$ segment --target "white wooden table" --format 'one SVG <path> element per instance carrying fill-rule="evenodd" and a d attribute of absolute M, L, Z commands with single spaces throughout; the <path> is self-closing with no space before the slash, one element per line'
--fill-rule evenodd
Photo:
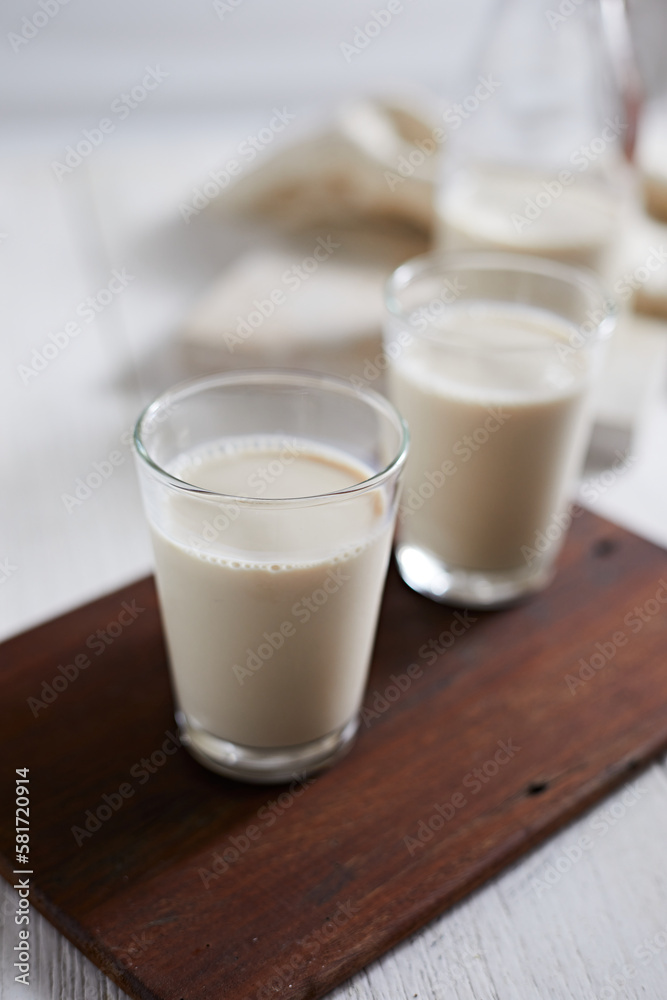
<path fill-rule="evenodd" d="M 46 142 L 5 142 L 0 151 L 0 264 L 2 270 L 0 400 L 2 410 L 0 518 L 0 626 L 2 639 L 147 573 L 152 561 L 125 434 L 142 404 L 171 379 L 169 361 L 153 353 L 170 337 L 193 298 L 215 272 L 228 249 L 212 229 L 208 247 L 196 243 L 178 215 L 178 205 L 202 175 L 226 158 L 242 127 L 230 124 L 226 138 L 183 122 L 179 136 L 131 130 L 102 147 L 60 183 L 53 176 Z M 619 792 L 448 913 L 335 991 L 334 998 L 494 1000 L 664 998 L 667 963 L 667 774 L 661 761 L 633 782 L 634 795 Z M 667 546 L 667 475 L 663 466 L 667 421 L 665 353 L 657 332 L 652 349 L 657 360 L 640 418 L 634 466 L 602 493 L 593 508 Z M 1 1000 L 114 1000 L 124 995 L 34 910 L 31 917 L 33 949 L 30 986 L 14 983 L 15 894 L 3 883 L 0 895 L 1 952 L 0 993 Z M 62 497 L 113 450 L 121 450 L 124 461 L 85 501 L 69 510 Z M 114 270 L 133 277 L 91 323 L 81 317 L 80 303 L 107 286 Z M 37 372 L 20 374 L 55 333 L 78 321 L 80 332 Z M 578 853 L 576 843 L 586 834 L 588 847 Z"/>

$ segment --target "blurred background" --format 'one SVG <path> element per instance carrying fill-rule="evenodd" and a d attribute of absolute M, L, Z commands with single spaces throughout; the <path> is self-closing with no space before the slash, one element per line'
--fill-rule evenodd
<path fill-rule="evenodd" d="M 146 110 L 151 117 L 183 115 L 187 119 L 211 115 L 224 122 L 227 115 L 260 113 L 279 101 L 320 110 L 348 97 L 375 91 L 387 85 L 424 86 L 444 98 L 455 98 L 468 81 L 489 18 L 506 4 L 497 0 L 470 0 L 463 6 L 453 0 L 434 5 L 423 0 L 405 0 L 401 14 L 361 57 L 346 63 L 338 44 L 352 41 L 355 26 L 365 24 L 372 12 L 388 5 L 341 0 L 334 5 L 285 0 L 278 5 L 265 0 L 204 0 L 188 4 L 174 0 L 119 1 L 112 6 L 99 0 L 68 0 L 35 36 L 15 53 L 6 35 L 22 32 L 22 19 L 41 11 L 39 4 L 8 0 L 1 6 L 4 54 L 0 68 L 6 129 L 37 124 L 55 129 L 59 118 L 83 125 L 134 79 L 144 66 L 160 60 L 172 77 Z M 661 0 L 632 0 L 629 9 L 646 85 L 655 94 L 667 82 L 667 68 L 662 57 L 667 18 L 667 9 Z M 556 0 L 545 9 L 560 12 Z M 574 0 L 564 10 L 582 6 Z"/>
<path fill-rule="evenodd" d="M 456 3 L 429 4 L 406 0 L 399 18 L 363 58 L 346 64 L 338 44 L 351 39 L 355 25 L 366 22 L 374 6 L 353 0 L 344 0 L 334 5 L 292 0 L 277 5 L 265 0 L 239 0 L 215 5 L 213 0 L 189 4 L 172 0 L 114 4 L 69 0 L 21 53 L 21 59 L 3 59 L 3 90 L 11 116 L 28 115 L 43 119 L 66 115 L 85 123 L 85 114 L 95 114 L 147 64 L 160 60 L 171 75 L 170 83 L 152 103 L 150 115 L 219 116 L 260 113 L 279 101 L 318 109 L 351 95 L 389 83 L 416 82 L 440 92 L 455 86 L 466 72 L 478 32 L 493 5 L 492 0 L 476 0 L 467 6 L 464 19 Z M 21 30 L 21 19 L 39 10 L 39 6 L 11 0 L 3 5 L 3 33 Z"/>

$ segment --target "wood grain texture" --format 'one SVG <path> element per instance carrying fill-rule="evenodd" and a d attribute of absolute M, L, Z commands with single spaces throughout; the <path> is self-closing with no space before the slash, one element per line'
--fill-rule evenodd
<path fill-rule="evenodd" d="M 666 949 L 660 947 L 667 921 L 664 887 L 667 882 L 667 861 L 660 832 L 667 826 L 667 780 L 663 764 L 654 766 L 632 782 L 644 791 L 637 803 L 606 829 L 597 830 L 590 849 L 545 891 L 534 884 L 554 865 L 560 864 L 579 839 L 590 832 L 597 817 L 616 811 L 626 789 L 620 791 L 562 831 L 484 887 L 336 989 L 329 1000 L 511 1000 L 553 997 L 559 1000 L 610 1000 L 610 979 L 616 980 L 616 996 L 625 1000 L 662 1000 Z M 15 903 L 11 889 L 0 879 L 0 926 L 5 923 L 0 939 L 5 975 L 0 994 L 5 1000 L 126 1000 L 126 995 L 35 910 L 31 917 L 36 946 L 30 988 L 15 984 L 10 973 L 16 929 L 10 924 Z M 631 962 L 630 978 L 621 970 Z"/>
<path fill-rule="evenodd" d="M 349 758 L 309 785 L 274 790 L 231 783 L 200 769 L 181 748 L 170 755 L 160 749 L 174 725 L 152 580 L 141 582 L 5 643 L 4 704 L 13 706 L 3 730 L 3 791 L 17 765 L 34 771 L 33 848 L 41 860 L 32 900 L 83 951 L 133 996 L 168 1000 L 223 995 L 260 997 L 284 988 L 293 997 L 317 997 L 424 924 L 605 793 L 667 743 L 664 615 L 651 613 L 667 564 L 663 551 L 588 514 L 575 522 L 553 587 L 521 608 L 467 618 L 414 595 L 391 573 L 365 706 L 372 711 Z M 35 718 L 26 701 L 87 646 L 87 638 L 116 619 L 124 601 L 145 610 Z M 571 692 L 564 678 L 620 630 L 628 640 L 591 679 Z M 72 829 L 103 806 L 100 828 L 77 844 Z M 423 671 L 396 700 L 391 675 L 404 675 L 412 662 Z M 463 633 L 429 666 L 423 647 L 432 638 L 444 648 L 457 631 Z M 3 873 L 10 875 L 12 833 L 3 826 Z M 626 616 L 643 607 L 646 620 L 635 633 Z M 519 749 L 494 760 L 500 742 Z M 112 810 L 122 784 L 133 793 Z"/>

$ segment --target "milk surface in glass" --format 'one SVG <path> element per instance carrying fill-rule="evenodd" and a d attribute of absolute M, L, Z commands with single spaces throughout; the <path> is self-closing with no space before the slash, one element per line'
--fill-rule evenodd
<path fill-rule="evenodd" d="M 440 245 L 447 250 L 481 250 L 488 249 L 535 254 L 600 271 L 617 226 L 618 194 L 599 181 L 567 171 L 570 180 L 566 184 L 554 174 L 523 169 L 479 164 L 454 174 L 440 194 L 438 208 Z"/>
<path fill-rule="evenodd" d="M 548 311 L 508 302 L 468 301 L 450 306 L 444 316 L 428 324 L 394 360 L 390 370 L 391 396 L 410 427 L 411 445 L 399 514 L 399 542 L 426 550 L 449 567 L 474 572 L 502 572 L 525 569 L 537 540 L 546 539 L 540 556 L 547 558 L 564 533 L 551 527 L 563 510 L 587 440 L 584 414 L 590 362 L 586 353 L 572 346 L 575 328 Z"/>
<path fill-rule="evenodd" d="M 320 497 L 365 481 L 373 475 L 372 470 L 338 450 L 302 439 L 266 436 L 224 439 L 179 456 L 166 471 L 189 484 L 230 497 L 205 506 L 187 495 L 165 497 L 159 525 L 152 524 L 158 586 L 177 700 L 189 723 L 219 738 L 246 746 L 279 748 L 301 744 L 331 733 L 354 717 L 362 698 L 391 543 L 392 523 L 379 490 L 329 502 L 267 510 L 231 499 L 235 497 L 262 499 Z"/>

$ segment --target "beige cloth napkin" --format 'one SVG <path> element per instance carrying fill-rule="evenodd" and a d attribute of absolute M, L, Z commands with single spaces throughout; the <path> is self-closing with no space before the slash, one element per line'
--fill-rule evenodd
<path fill-rule="evenodd" d="M 428 109 L 366 99 L 340 108 L 329 128 L 264 156 L 260 164 L 239 178 L 216 198 L 208 211 L 223 226 L 262 222 L 261 248 L 247 252 L 231 264 L 203 294 L 184 323 L 182 338 L 194 370 L 280 365 L 331 371 L 348 376 L 373 370 L 373 360 L 381 350 L 382 294 L 384 280 L 401 261 L 430 248 L 434 230 L 434 190 L 444 133 Z"/>

